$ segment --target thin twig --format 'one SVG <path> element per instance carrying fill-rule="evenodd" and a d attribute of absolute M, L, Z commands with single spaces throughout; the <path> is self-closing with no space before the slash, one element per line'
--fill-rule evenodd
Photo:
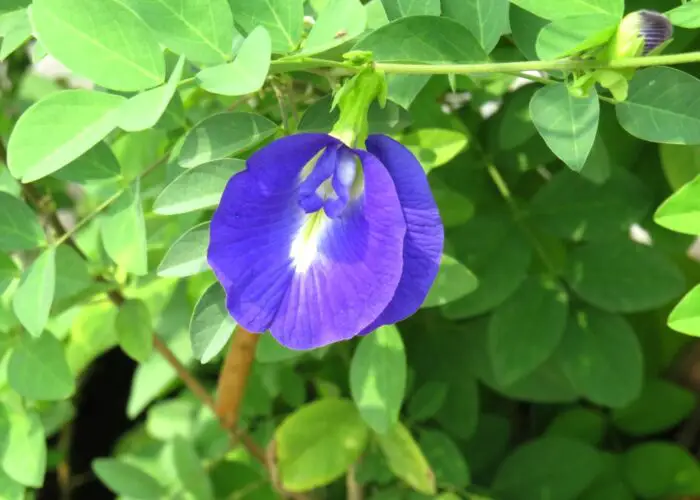
<path fill-rule="evenodd" d="M 288 116 L 285 104 L 284 96 L 281 90 L 277 84 L 273 80 L 270 83 L 276 98 L 278 102 L 282 124 L 285 131 L 289 130 Z"/>

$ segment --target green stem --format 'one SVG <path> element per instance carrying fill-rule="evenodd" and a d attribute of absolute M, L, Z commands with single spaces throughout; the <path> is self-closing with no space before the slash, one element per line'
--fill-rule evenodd
<path fill-rule="evenodd" d="M 686 53 L 637 57 L 608 61 L 567 59 L 543 61 L 525 61 L 497 63 L 451 64 L 423 64 L 376 62 L 374 67 L 387 73 L 402 74 L 464 74 L 515 73 L 526 71 L 568 71 L 598 69 L 626 69 L 665 65 L 674 65 L 700 62 L 700 51 Z M 350 63 L 315 58 L 290 56 L 272 62 L 271 67 L 272 73 L 323 68 L 337 68 L 356 72 L 363 69 Z"/>
<path fill-rule="evenodd" d="M 456 64 L 412 64 L 390 63 L 375 63 L 376 68 L 387 73 L 414 74 L 466 74 L 507 73 L 527 71 L 566 71 L 600 69 L 626 69 L 653 66 L 682 64 L 700 62 L 700 51 L 686 53 L 656 56 L 636 57 L 610 61 L 606 61 L 566 59 L 549 61 L 528 61 L 497 63 Z"/>
<path fill-rule="evenodd" d="M 98 207 L 83 218 L 73 227 L 54 242 L 53 247 L 56 248 L 68 240 L 88 222 L 104 210 L 120 196 L 125 191 L 121 189 L 101 203 Z"/>

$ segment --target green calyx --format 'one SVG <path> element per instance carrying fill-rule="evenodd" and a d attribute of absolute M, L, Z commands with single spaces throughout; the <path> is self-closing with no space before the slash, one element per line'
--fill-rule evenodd
<path fill-rule="evenodd" d="M 384 73 L 368 66 L 346 82 L 335 95 L 333 100 L 332 109 L 337 106 L 340 110 L 340 115 L 331 132 L 332 136 L 336 137 L 351 147 L 362 147 L 369 133 L 368 117 L 369 107 L 377 99 L 382 107 L 386 104 L 387 94 L 387 86 Z"/>

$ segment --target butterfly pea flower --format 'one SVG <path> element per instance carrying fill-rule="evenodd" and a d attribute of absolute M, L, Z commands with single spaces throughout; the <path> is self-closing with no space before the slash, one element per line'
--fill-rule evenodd
<path fill-rule="evenodd" d="M 269 331 L 285 347 L 300 350 L 315 348 L 370 332 L 382 325 L 395 323 L 413 314 L 423 302 L 437 274 L 443 247 L 444 229 L 424 171 L 412 152 L 386 135 L 368 135 L 364 149 L 353 148 L 331 134 L 302 133 L 278 139 L 253 154 L 247 161 L 245 170 L 230 179 L 212 219 L 208 255 L 209 264 L 226 291 L 226 305 L 232 317 L 243 327 L 253 332 Z"/>

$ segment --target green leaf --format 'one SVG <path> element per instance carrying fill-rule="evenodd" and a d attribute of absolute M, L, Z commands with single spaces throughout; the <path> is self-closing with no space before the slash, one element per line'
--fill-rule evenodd
<path fill-rule="evenodd" d="M 567 17 L 590 14 L 607 14 L 618 18 L 622 17 L 624 10 L 624 0 L 578 0 L 569 4 L 563 9 L 560 0 L 513 0 L 512 3 L 542 18 L 552 20 Z"/>
<path fill-rule="evenodd" d="M 581 98 L 572 96 L 564 83 L 541 87 L 534 95 L 530 103 L 530 111 L 533 123 L 542 137 L 554 154 L 558 157 L 574 171 L 580 171 L 583 167 L 594 143 L 598 125 L 599 111 L 599 103 L 594 91 L 592 96 Z"/>
<path fill-rule="evenodd" d="M 352 49 L 371 51 L 376 62 L 398 62 L 402 61 L 428 63 L 465 63 L 486 61 L 487 57 L 478 42 L 467 28 L 453 20 L 434 16 L 414 16 L 398 19 L 380 28 L 361 39 Z M 453 42 L 459 40 L 458 44 Z"/>
<path fill-rule="evenodd" d="M 676 191 L 695 178 L 700 172 L 700 146 L 690 146 L 670 144 L 660 144 L 659 151 L 662 167 L 667 180 L 672 189 Z"/>
<path fill-rule="evenodd" d="M 165 494 L 165 490 L 158 481 L 139 468 L 123 461 L 119 459 L 107 458 L 100 458 L 92 461 L 92 469 L 99 479 L 114 493 L 136 499 L 160 498 Z"/>
<path fill-rule="evenodd" d="M 94 280 L 90 274 L 85 260 L 71 247 L 66 245 L 62 245 L 56 248 L 55 261 L 55 266 L 56 270 L 55 277 L 55 291 L 53 299 L 53 304 L 59 304 L 63 301 L 72 299 L 92 285 Z"/>
<path fill-rule="evenodd" d="M 150 29 L 134 11 L 121 0 L 105 0 L 98 2 L 91 0 L 33 0 L 31 16 L 34 29 L 41 43 L 50 54 L 76 73 L 88 78 L 98 85 L 121 91 L 137 91 L 163 83 L 165 75 L 165 64 L 161 50 Z"/>
<path fill-rule="evenodd" d="M 507 214 L 498 213 L 476 216 L 469 220 L 462 226 L 449 231 L 446 238 L 455 245 L 455 251 L 451 254 L 470 269 L 478 279 L 479 285 L 475 291 L 459 300 L 449 303 L 442 307 L 442 312 L 450 319 L 459 319 L 477 316 L 494 308 L 507 299 L 520 285 L 525 280 L 532 256 L 531 248 Z M 473 234 L 478 234 L 480 238 L 473 238 Z"/>
<path fill-rule="evenodd" d="M 462 489 L 468 486 L 470 482 L 470 472 L 464 457 L 459 448 L 451 438 L 446 434 L 442 432 L 433 430 L 427 430 L 420 433 L 420 446 L 424 453 L 428 462 L 431 464 L 435 477 L 436 484 L 441 487 Z"/>
<path fill-rule="evenodd" d="M 488 320 L 472 323 L 470 330 L 470 342 L 466 350 L 471 371 L 485 384 L 492 389 L 512 399 L 540 403 L 569 403 L 577 400 L 579 395 L 568 379 L 557 361 L 556 353 L 543 364 L 530 374 L 510 385 L 499 384 L 495 376 L 489 351 Z"/>
<path fill-rule="evenodd" d="M 189 168 L 238 153 L 255 145 L 276 132 L 277 126 L 266 118 L 255 114 L 236 112 L 226 112 L 210 116 L 199 123 L 189 131 L 185 137 L 178 159 L 179 163 L 185 168 Z"/>
<path fill-rule="evenodd" d="M 155 33 L 159 41 L 174 53 L 182 55 L 193 62 L 207 64 L 218 64 L 229 59 L 232 51 L 235 30 L 231 10 L 227 0 L 128 0 L 128 4 L 148 25 Z"/>
<path fill-rule="evenodd" d="M 275 432 L 275 438 L 281 483 L 286 491 L 295 492 L 307 491 L 330 483 L 341 477 L 363 452 L 368 438 L 368 430 L 355 406 L 351 401 L 327 398 L 303 406 L 284 419 Z"/>
<path fill-rule="evenodd" d="M 489 349 L 495 377 L 500 384 L 508 385 L 531 373 L 548 359 L 556 349 L 564 333 L 568 311 L 568 295 L 554 280 L 532 277 L 525 281 L 511 297 L 495 309 L 489 323 Z"/>
<path fill-rule="evenodd" d="M 496 46 L 501 36 L 507 29 L 509 0 L 442 0 L 442 8 L 444 16 L 455 20 L 467 27 L 477 40 L 486 53 L 490 53 Z"/>
<path fill-rule="evenodd" d="M 89 181 L 98 180 L 112 179 L 120 175 L 121 168 L 114 154 L 110 148 L 105 142 L 100 141 L 77 158 L 69 163 L 53 174 L 54 177 L 60 180 L 79 183 L 84 183 Z"/>
<path fill-rule="evenodd" d="M 56 281 L 56 259 L 55 249 L 51 248 L 42 253 L 23 273 L 18 287 L 13 297 L 13 311 L 21 323 L 32 336 L 39 337 L 42 333 L 48 321 L 54 297 Z"/>
<path fill-rule="evenodd" d="M 208 363 L 222 350 L 232 335 L 236 324 L 226 308 L 226 296 L 224 290 L 219 283 L 214 283 L 202 295 L 195 306 L 189 328 L 193 354 L 202 363 Z"/>
<path fill-rule="evenodd" d="M 239 49 L 233 62 L 227 64 L 206 68 L 197 73 L 196 77 L 203 89 L 215 94 L 234 96 L 249 94 L 262 88 L 270 67 L 271 57 L 271 42 L 269 34 L 264 27 L 258 25 L 243 42 Z"/>
<path fill-rule="evenodd" d="M 549 22 L 545 19 L 537 16 L 528 11 L 521 8 L 514 3 L 511 2 L 509 12 L 509 23 L 511 27 L 513 40 L 515 45 L 526 58 L 530 60 L 537 60 L 536 45 L 537 38 L 540 32 Z"/>
<path fill-rule="evenodd" d="M 629 93 L 627 100 L 616 105 L 617 116 L 620 124 L 628 133 L 644 141 L 674 144 L 700 144 L 700 102 L 693 97 L 700 93 L 700 80 L 682 71 L 667 67 L 657 67 L 640 70 L 630 82 Z"/>
<path fill-rule="evenodd" d="M 6 254 L 0 254 L 0 296 L 4 293 L 10 285 L 12 281 L 19 278 L 21 274 L 14 260 Z"/>
<path fill-rule="evenodd" d="M 258 26 L 262 25 L 270 35 L 272 42 L 272 49 L 273 53 L 283 54 L 291 51 L 296 48 L 302 36 L 303 30 L 303 0 L 267 0 L 252 2 L 245 0 L 228 0 L 232 10 L 235 14 L 237 23 L 241 25 L 246 32 L 250 33 Z"/>
<path fill-rule="evenodd" d="M 3 4 L 0 7 L 0 13 L 10 12 L 30 6 L 31 0 L 5 0 Z"/>
<path fill-rule="evenodd" d="M 552 60 L 578 54 L 605 44 L 614 36 L 620 18 L 606 14 L 588 14 L 578 16 L 566 17 L 553 21 L 544 27 L 538 34 L 535 47 L 538 57 L 542 60 Z"/>
<path fill-rule="evenodd" d="M 449 387 L 446 383 L 438 381 L 429 381 L 419 387 L 408 402 L 407 413 L 410 420 L 418 422 L 430 419 L 438 413 L 445 403 Z"/>
<path fill-rule="evenodd" d="M 182 437 L 176 436 L 172 443 L 172 449 L 175 468 L 179 482 L 183 485 L 185 491 L 198 500 L 213 500 L 214 496 L 213 487 L 202 462 L 197 455 L 193 445 Z"/>
<path fill-rule="evenodd" d="M 674 26 L 690 29 L 700 28 L 700 3 L 695 1 L 690 1 L 669 11 L 665 14 Z"/>
<path fill-rule="evenodd" d="M 377 442 L 387 461 L 388 465 L 392 472 L 415 490 L 426 495 L 435 495 L 436 491 L 435 476 L 420 448 L 407 428 L 400 421 L 386 435 L 376 435 Z"/>
<path fill-rule="evenodd" d="M 0 470 L 0 494 L 4 500 L 25 500 L 26 496 L 25 488 L 19 483 L 10 478 L 4 471 Z"/>
<path fill-rule="evenodd" d="M 381 0 L 388 19 L 392 21 L 403 17 L 424 15 L 439 16 L 441 12 L 440 0 L 426 0 L 418 2 L 414 0 Z"/>
<path fill-rule="evenodd" d="M 4 61 L 12 53 L 31 37 L 32 30 L 29 18 L 26 9 L 21 9 L 4 15 L 0 15 L 0 61 Z"/>
<path fill-rule="evenodd" d="M 353 356 L 350 368 L 350 388 L 353 399 L 366 423 L 376 432 L 384 434 L 397 423 L 406 388 L 406 357 L 401 336 L 396 326 L 390 325 L 381 327 L 371 334 L 362 338 Z"/>
<path fill-rule="evenodd" d="M 625 477 L 638 496 L 645 499 L 691 496 L 700 494 L 700 467 L 695 458 L 691 456 L 687 450 L 673 443 L 661 442 L 647 442 L 634 447 L 625 454 L 623 464 Z"/>
<path fill-rule="evenodd" d="M 468 268 L 449 255 L 443 254 L 441 260 L 439 272 L 422 306 L 423 308 L 442 306 L 459 299 L 473 292 L 478 286 L 478 280 Z"/>
<path fill-rule="evenodd" d="M 682 299 L 675 307 L 668 318 L 668 326 L 674 330 L 689 335 L 700 337 L 700 285 L 698 285 L 689 292 Z"/>
<path fill-rule="evenodd" d="M 109 207 L 102 218 L 100 229 L 101 236 L 106 252 L 115 263 L 129 272 L 138 275 L 145 275 L 148 270 L 145 222 L 139 189 L 139 180 L 132 187 L 127 187 Z"/>
<path fill-rule="evenodd" d="M 621 169 L 615 169 L 606 182 L 599 184 L 588 181 L 576 173 L 566 170 L 556 173 L 549 182 L 542 187 L 532 199 L 529 212 L 537 226 L 549 231 L 558 236 L 575 240 L 601 239 L 628 230 L 633 223 L 641 221 L 647 213 L 652 202 L 649 190 L 637 177 Z"/>
<path fill-rule="evenodd" d="M 644 373 L 642 352 L 639 340 L 630 326 L 622 317 L 592 309 L 572 315 L 558 351 L 557 357 L 569 379 L 581 394 L 591 401 L 598 405 L 616 408 L 624 407 L 640 396 Z"/>
<path fill-rule="evenodd" d="M 606 426 L 606 416 L 600 412 L 596 410 L 580 407 L 576 407 L 558 414 L 550 424 L 547 429 L 546 434 L 549 436 L 556 436 L 564 438 L 569 438 L 595 446 L 599 444 L 605 434 Z"/>
<path fill-rule="evenodd" d="M 589 303 L 608 311 L 628 313 L 654 309 L 666 304 L 681 295 L 685 286 L 684 276 L 674 263 L 656 249 L 638 244 L 623 236 L 608 240 L 592 242 L 577 248 L 570 254 L 566 279 L 578 295 Z"/>
<path fill-rule="evenodd" d="M 656 223 L 666 228 L 676 232 L 693 235 L 700 235 L 700 174 L 694 179 L 674 193 L 659 207 L 654 215 L 654 219 Z"/>
<path fill-rule="evenodd" d="M 64 399 L 70 397 L 75 391 L 75 381 L 67 363 L 63 345 L 50 332 L 45 332 L 40 338 L 34 339 L 26 335 L 22 335 L 19 342 L 13 350 L 8 363 L 8 383 L 16 392 L 27 399 L 51 401 Z"/>
<path fill-rule="evenodd" d="M 370 107 L 367 117 L 369 129 L 369 133 L 378 134 L 392 134 L 410 125 L 410 117 L 407 111 L 393 103 L 389 101 L 383 109 L 376 100 Z M 308 107 L 302 116 L 298 128 L 299 132 L 319 132 L 326 133 L 331 131 L 339 116 L 339 111 L 337 107 L 331 110 L 332 96 L 327 96 L 318 100 Z"/>
<path fill-rule="evenodd" d="M 269 333 L 262 334 L 257 346 L 255 360 L 260 363 L 274 363 L 297 358 L 303 355 L 305 352 L 290 349 L 283 346 Z"/>
<path fill-rule="evenodd" d="M 427 75 L 397 74 L 389 74 L 386 79 L 388 87 L 388 98 L 400 106 L 405 109 L 409 109 L 411 105 L 421 91 L 427 84 L 431 77 Z"/>
<path fill-rule="evenodd" d="M 135 418 L 154 400 L 163 394 L 177 379 L 177 375 L 172 366 L 168 364 L 162 356 L 152 355 L 146 362 L 139 365 L 132 380 L 132 387 L 127 406 L 127 415 L 131 418 Z M 187 330 L 183 328 L 167 340 L 167 345 L 181 363 L 186 366 L 190 363 L 193 355 Z M 188 314 L 187 309 L 182 314 Z"/>
<path fill-rule="evenodd" d="M 156 125 L 166 110 L 177 91 L 177 87 L 181 79 L 185 60 L 182 56 L 178 61 L 170 76 L 166 84 L 150 90 L 140 93 L 123 103 L 119 111 L 119 127 L 128 132 L 146 130 L 152 128 Z"/>
<path fill-rule="evenodd" d="M 210 223 L 206 222 L 195 226 L 183 234 L 170 248 L 165 255 L 157 270 L 158 275 L 162 277 L 185 277 L 194 275 L 209 269 L 206 256 L 209 239 Z"/>
<path fill-rule="evenodd" d="M 540 500 L 547 498 L 562 500 L 575 500 L 590 485 L 601 470 L 601 460 L 597 451 L 588 445 L 568 439 L 556 437 L 546 437 L 524 444 L 514 450 L 502 463 L 497 471 L 492 490 L 500 500 Z"/>
<path fill-rule="evenodd" d="M 6 193 L 0 191 L 0 251 L 8 252 L 12 251 L 33 249 L 45 244 L 45 235 L 33 211 L 23 202 L 17 198 Z"/>
<path fill-rule="evenodd" d="M 46 462 L 47 452 L 46 439 L 39 415 L 32 411 L 27 412 L 21 408 L 10 408 L 5 404 L 5 410 L 0 418 L 0 425 L 3 429 L 2 435 L 4 443 L 2 457 L 2 467 L 5 473 L 13 480 L 27 487 L 39 488 L 43 485 L 46 468 Z"/>
<path fill-rule="evenodd" d="M 430 129 L 420 129 L 409 133 L 401 137 L 401 143 L 411 151 L 421 163 L 427 174 L 434 168 L 447 164 L 468 146 L 468 138 L 463 132 L 446 129 L 432 128 Z"/>
<path fill-rule="evenodd" d="M 697 399 L 694 393 L 678 385 L 660 378 L 655 378 L 647 381 L 639 398 L 633 401 L 628 405 L 613 412 L 613 422 L 616 427 L 628 435 L 641 436 L 657 434 L 675 427 L 689 416 L 693 411 L 697 403 Z"/>
<path fill-rule="evenodd" d="M 309 55 L 322 53 L 348 41 L 356 38 L 364 32 L 367 24 L 367 11 L 359 0 L 329 0 L 325 7 L 320 13 L 303 46 L 301 53 Z"/>
<path fill-rule="evenodd" d="M 67 90 L 52 94 L 31 106 L 19 119 L 11 135 L 8 145 L 8 165 L 13 176 L 25 182 L 31 182 L 49 175 L 82 155 L 100 141 L 117 126 L 118 114 L 117 110 L 126 101 L 122 96 L 86 90 Z M 66 113 L 66 109 L 70 109 L 72 113 Z"/>
<path fill-rule="evenodd" d="M 197 419 L 197 415 L 199 408 L 197 404 L 194 400 L 187 399 L 170 399 L 157 403 L 148 410 L 146 425 L 146 429 L 149 435 L 159 440 L 168 441 L 177 436 L 188 437 L 194 434 L 194 426 Z"/>
<path fill-rule="evenodd" d="M 188 170 L 186 170 L 165 187 L 155 201 L 153 208 L 156 213 L 163 215 L 171 215 L 185 213 L 212 207 L 218 205 L 225 187 L 231 177 L 245 168 L 245 161 L 237 159 L 222 159 L 209 162 Z"/>
<path fill-rule="evenodd" d="M 149 311 L 143 301 L 135 299 L 129 299 L 122 304 L 119 308 L 115 323 L 115 327 L 119 341 L 120 346 L 124 352 L 137 362 L 144 362 L 151 354 L 153 347 L 153 328 Z"/>

